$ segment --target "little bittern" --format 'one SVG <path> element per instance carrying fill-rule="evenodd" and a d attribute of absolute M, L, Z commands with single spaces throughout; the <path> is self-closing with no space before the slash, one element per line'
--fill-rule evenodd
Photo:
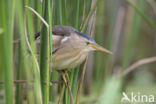
<path fill-rule="evenodd" d="M 84 34 L 69 26 L 53 26 L 52 29 L 53 29 L 52 36 L 53 47 L 52 58 L 52 68 L 58 70 L 70 69 L 74 68 L 82 63 L 85 59 L 90 51 L 99 50 L 103 52 L 110 53 L 110 54 L 112 53 L 108 50 L 99 45 L 95 42 L 93 38 L 92 38 L 88 35 Z M 37 44 L 40 44 L 40 33 L 36 33 L 35 37 Z"/>

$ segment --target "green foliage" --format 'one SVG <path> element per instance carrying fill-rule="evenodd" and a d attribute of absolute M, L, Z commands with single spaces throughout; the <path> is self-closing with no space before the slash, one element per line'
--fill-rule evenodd
<path fill-rule="evenodd" d="M 106 81 L 103 91 L 101 94 L 101 95 L 98 102 L 96 103 L 99 104 L 119 104 L 120 102 L 119 97 L 120 99 L 120 89 L 121 83 L 120 79 L 113 77 L 112 78 L 108 78 Z"/>
<path fill-rule="evenodd" d="M 74 103 L 81 104 L 120 104 L 121 96 L 122 92 L 128 89 L 132 92 L 136 87 L 138 92 L 139 89 L 149 87 L 155 89 L 155 65 L 153 64 L 143 66 L 133 73 L 122 78 L 120 75 L 129 66 L 141 58 L 145 58 L 150 56 L 154 56 L 156 50 L 154 46 L 156 26 L 154 19 L 156 15 L 154 15 L 156 4 L 154 0 L 149 1 L 143 0 L 65 0 L 10 0 L 0 0 L 0 104 L 4 102 L 7 104 L 57 104 L 59 100 L 64 104 L 70 104 L 71 102 L 70 94 L 67 87 L 62 83 L 60 83 L 61 77 L 52 67 L 52 25 L 69 25 L 84 33 L 87 33 L 88 24 L 92 14 L 96 12 L 95 39 L 97 43 L 113 51 L 113 55 L 109 55 L 101 52 L 95 52 L 94 60 L 92 59 L 94 67 L 89 77 L 85 78 L 85 82 L 89 82 L 91 84 L 83 84 L 83 78 L 84 74 L 82 68 L 78 67 L 69 72 L 69 81 L 72 93 L 74 99 Z M 34 34 L 39 31 L 41 31 L 41 45 L 40 49 L 36 49 L 36 46 L 34 38 Z M 91 89 L 88 93 L 84 93 L 86 88 Z M 148 93 L 148 91 L 140 90 L 144 93 Z M 19 80 L 23 83 L 17 83 L 16 80 Z M 85 85 L 81 90 L 80 85 Z M 152 5 L 148 3 L 152 1 Z M 60 84 L 54 83 L 56 81 Z M 14 79 L 16 83 L 13 83 Z M 40 51 L 38 55 L 38 50 Z"/>
<path fill-rule="evenodd" d="M 15 6 L 15 0 L 12 1 L 12 5 L 11 3 L 8 2 L 10 1 L 1 0 L 0 3 L 0 11 L 1 19 L 0 17 L 1 21 L 0 28 L 2 28 L 4 32 L 1 34 L 0 39 L 1 49 L 0 56 L 2 60 L 3 58 L 3 61 L 1 65 L 0 63 L 2 69 L 4 69 L 1 71 L 4 71 L 5 90 L 5 103 L 8 104 L 13 104 L 14 102 L 13 85 L 14 87 L 13 80 L 13 43 L 12 45 L 13 39 L 13 30 L 14 22 Z M 6 9 L 8 9 L 11 11 L 6 12 Z M 8 3 L 8 5 L 5 4 Z"/>
<path fill-rule="evenodd" d="M 123 69 L 125 69 L 128 65 L 129 64 L 133 53 L 132 53 L 134 49 L 135 43 L 136 45 L 137 38 L 139 38 L 140 33 L 139 35 L 140 30 L 139 32 L 140 28 L 142 19 L 142 17 L 136 12 L 133 18 L 133 21 L 131 27 L 131 32 L 127 35 L 129 35 L 127 41 L 125 51 L 125 56 L 124 54 L 125 57 L 123 59 Z M 139 8 L 143 11 L 144 10 L 145 10 L 146 5 L 145 7 L 146 2 L 145 1 L 139 0 L 138 4 L 137 2 L 138 8 Z"/>
<path fill-rule="evenodd" d="M 44 0 L 43 3 L 43 15 L 45 20 L 48 21 L 49 27 L 48 29 L 45 25 L 42 26 L 41 37 L 41 48 L 40 53 L 41 51 L 40 58 L 40 64 L 41 76 L 42 92 L 43 104 L 48 104 L 49 102 L 49 85 L 50 75 L 49 77 L 50 73 L 49 75 L 50 71 L 50 53 L 52 49 L 52 39 L 49 39 L 52 37 L 50 36 L 52 33 L 52 20 L 51 16 L 52 17 L 51 13 L 52 9 L 51 0 Z M 47 7 L 48 5 L 48 9 Z"/>

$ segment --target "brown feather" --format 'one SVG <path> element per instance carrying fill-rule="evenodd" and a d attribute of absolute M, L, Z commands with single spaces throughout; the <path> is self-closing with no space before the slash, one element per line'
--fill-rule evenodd
<path fill-rule="evenodd" d="M 77 30 L 75 29 L 70 26 L 64 26 L 56 25 L 58 26 L 53 26 L 52 28 L 53 30 L 53 34 L 56 35 L 68 36 L 75 31 Z"/>
<path fill-rule="evenodd" d="M 76 33 L 75 31 L 78 31 L 73 28 L 69 26 L 53 26 L 53 33 L 52 37 L 53 45 L 52 65 L 54 69 L 58 70 L 69 69 L 73 68 L 82 63 L 82 62 L 86 57 L 88 53 L 88 52 L 84 51 L 88 48 L 85 46 L 87 46 L 86 42 L 83 40 L 87 40 L 86 39 Z M 38 32 L 36 40 L 37 46 L 41 45 L 40 44 L 40 36 Z"/>

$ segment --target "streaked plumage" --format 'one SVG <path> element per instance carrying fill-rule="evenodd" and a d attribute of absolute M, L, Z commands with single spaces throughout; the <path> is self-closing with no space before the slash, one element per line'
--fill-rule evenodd
<path fill-rule="evenodd" d="M 94 44 L 98 46 L 94 40 L 88 35 L 86 35 L 77 31 L 77 30 L 69 26 L 53 26 L 53 36 L 52 34 L 53 48 L 52 65 L 53 68 L 57 70 L 70 69 L 74 68 L 79 65 L 84 61 L 87 56 L 89 51 L 95 50 L 97 50 L 89 45 L 90 44 Z M 35 37 L 36 39 L 36 43 L 39 44 L 40 44 L 40 35 L 38 32 Z M 108 52 L 110 51 L 105 50 Z"/>

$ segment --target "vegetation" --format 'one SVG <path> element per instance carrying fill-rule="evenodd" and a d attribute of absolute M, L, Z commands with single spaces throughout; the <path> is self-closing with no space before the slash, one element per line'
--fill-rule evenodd
<path fill-rule="evenodd" d="M 124 91 L 129 97 L 132 92 L 138 96 L 145 95 L 151 95 L 156 96 L 156 72 L 155 68 L 156 58 L 156 52 L 155 44 L 156 40 L 155 36 L 156 32 L 156 0 L 0 0 L 0 104 L 58 104 L 71 104 L 71 93 L 67 90 L 69 90 L 61 80 L 59 73 L 52 69 L 52 44 L 52 25 L 66 25 L 71 26 L 84 33 L 91 35 L 95 39 L 97 43 L 105 47 L 113 52 L 113 55 L 110 55 L 96 51 L 96 52 L 90 54 L 84 63 L 71 71 L 68 75 L 72 94 L 74 99 L 74 104 L 118 104 L 125 103 L 121 101 Z M 36 48 L 34 37 L 34 33 L 41 31 L 41 45 L 40 49 Z M 127 102 L 126 103 L 133 104 L 137 102 Z M 150 102 L 142 102 L 146 104 Z M 39 54 L 36 52 L 40 50 Z"/>

